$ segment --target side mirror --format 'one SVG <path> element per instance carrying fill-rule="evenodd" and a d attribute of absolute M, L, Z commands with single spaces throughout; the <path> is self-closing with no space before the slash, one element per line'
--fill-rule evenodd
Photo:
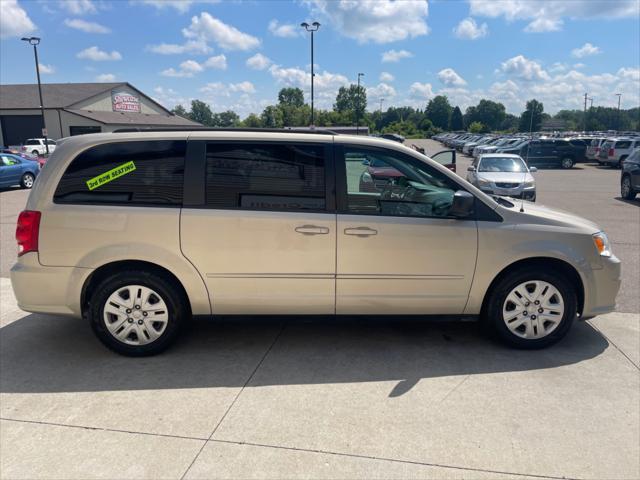
<path fill-rule="evenodd" d="M 539 170 L 535 167 L 530 167 L 529 169 L 530 173 L 535 173 Z"/>
<path fill-rule="evenodd" d="M 454 193 L 452 205 L 448 214 L 460 219 L 468 217 L 472 213 L 475 202 L 475 197 L 471 194 L 463 190 L 459 190 Z"/>
<path fill-rule="evenodd" d="M 469 166 L 467 169 L 467 171 L 472 172 L 476 171 L 476 168 L 473 166 Z"/>
<path fill-rule="evenodd" d="M 368 159 L 364 159 L 362 162 L 362 165 L 368 166 L 370 165 L 370 161 Z"/>

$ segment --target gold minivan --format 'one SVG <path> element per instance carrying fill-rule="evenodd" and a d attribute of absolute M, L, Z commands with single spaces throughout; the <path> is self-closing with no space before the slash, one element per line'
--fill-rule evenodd
<path fill-rule="evenodd" d="M 521 348 L 541 348 L 562 339 L 576 317 L 585 319 L 613 310 L 620 283 L 620 262 L 612 253 L 606 236 L 597 225 L 568 213 L 502 197 L 489 197 L 444 167 L 440 163 L 396 142 L 366 137 L 290 131 L 202 130 L 90 134 L 62 140 L 44 167 L 19 218 L 16 236 L 20 251 L 10 275 L 18 302 L 25 311 L 70 315 L 87 319 L 104 345 L 125 355 L 147 355 L 160 352 L 173 342 L 189 315 L 280 315 L 408 315 L 465 320 L 478 319 L 506 343 Z"/>

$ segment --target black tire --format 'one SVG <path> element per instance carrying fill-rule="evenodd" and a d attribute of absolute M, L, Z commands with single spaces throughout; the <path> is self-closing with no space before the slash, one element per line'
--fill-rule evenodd
<path fill-rule="evenodd" d="M 165 350 L 176 340 L 182 327 L 186 322 L 190 314 L 187 300 L 179 287 L 165 275 L 160 273 L 125 270 L 108 276 L 99 282 L 92 290 L 85 313 L 98 339 L 107 347 L 117 353 L 127 356 L 138 357 L 155 355 Z M 103 314 L 104 306 L 111 294 L 128 285 L 140 285 L 152 289 L 162 297 L 168 309 L 168 321 L 164 331 L 155 341 L 142 345 L 130 345 L 119 340 L 110 333 L 106 326 Z"/>
<path fill-rule="evenodd" d="M 488 298 L 484 315 L 484 321 L 494 335 L 501 341 L 509 346 L 520 349 L 538 349 L 547 347 L 556 343 L 567 334 L 576 316 L 577 310 L 577 296 L 575 288 L 572 284 L 564 275 L 555 272 L 551 273 L 540 267 L 517 269 L 505 275 L 494 284 Z M 538 339 L 527 339 L 519 337 L 509 330 L 503 318 L 502 310 L 508 295 L 515 287 L 530 280 L 541 280 L 551 284 L 559 291 L 563 298 L 565 306 L 564 314 L 558 326 L 546 336 Z"/>
<path fill-rule="evenodd" d="M 39 151 L 34 149 L 31 153 L 34 155 L 38 156 L 39 155 Z"/>
<path fill-rule="evenodd" d="M 561 163 L 560 165 L 562 169 L 572 169 L 575 163 L 573 158 L 569 157 L 564 157 L 561 159 Z"/>
<path fill-rule="evenodd" d="M 29 189 L 33 187 L 33 184 L 35 180 L 35 176 L 31 173 L 28 172 L 24 174 L 23 175 L 20 181 L 20 186 L 25 189 Z"/>
<path fill-rule="evenodd" d="M 633 200 L 636 196 L 637 192 L 633 188 L 631 180 L 631 176 L 627 174 L 622 177 L 621 182 L 621 198 L 628 200 Z"/>

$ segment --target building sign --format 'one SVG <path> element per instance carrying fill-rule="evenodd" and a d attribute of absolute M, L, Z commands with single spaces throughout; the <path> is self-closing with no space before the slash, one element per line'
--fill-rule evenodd
<path fill-rule="evenodd" d="M 112 108 L 114 112 L 131 112 L 140 113 L 140 101 L 138 97 L 130 94 L 125 91 L 112 91 Z"/>

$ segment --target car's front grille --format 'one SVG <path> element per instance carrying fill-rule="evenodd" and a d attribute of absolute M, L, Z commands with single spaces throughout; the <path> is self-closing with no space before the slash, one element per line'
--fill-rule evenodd
<path fill-rule="evenodd" d="M 500 188 L 515 188 L 519 186 L 519 183 L 512 183 L 500 182 L 496 182 L 496 186 Z"/>

